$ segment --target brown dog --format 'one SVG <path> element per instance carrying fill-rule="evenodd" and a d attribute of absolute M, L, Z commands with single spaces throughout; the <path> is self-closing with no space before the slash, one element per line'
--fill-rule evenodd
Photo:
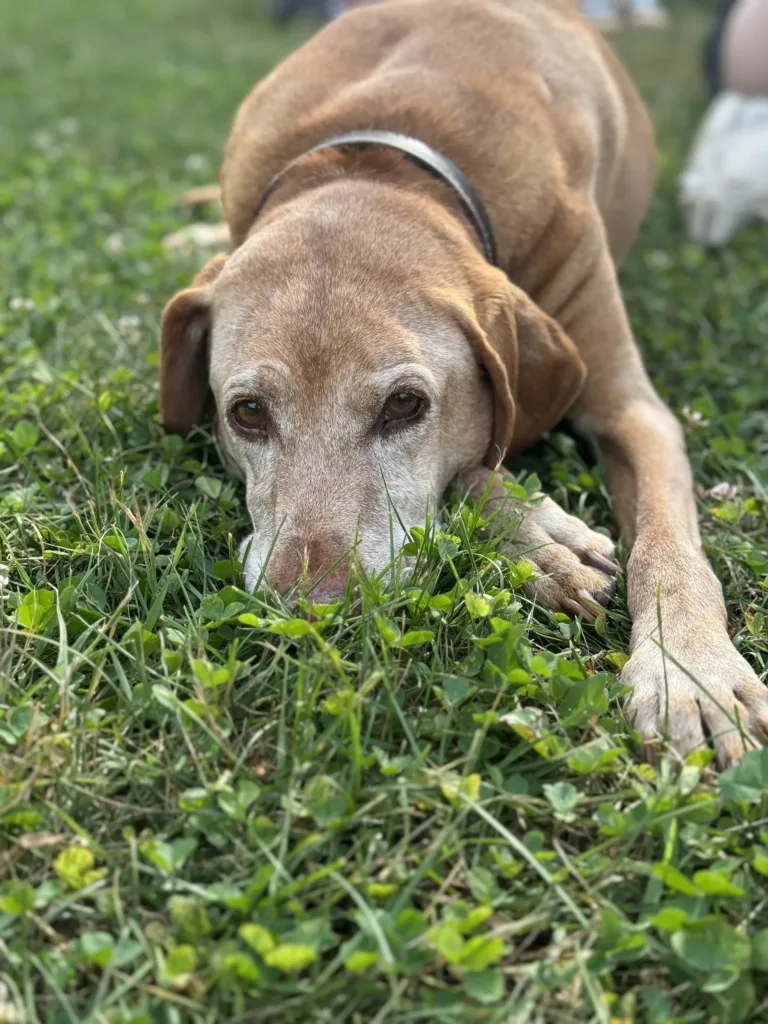
<path fill-rule="evenodd" d="M 507 495 L 492 467 L 529 444 L 565 414 L 598 445 L 631 554 L 627 570 L 633 634 L 623 680 L 633 687 L 628 713 L 649 744 L 667 733 L 683 755 L 713 738 L 720 764 L 730 764 L 768 731 L 767 691 L 729 641 L 722 591 L 701 550 L 690 473 L 680 428 L 651 386 L 634 343 L 614 270 L 636 237 L 655 176 L 652 130 L 641 102 L 612 52 L 568 0 L 390 0 L 341 17 L 285 61 L 250 94 L 237 115 L 222 171 L 222 198 L 235 252 L 215 258 L 166 308 L 162 323 L 161 406 L 166 425 L 184 433 L 199 421 L 210 384 L 223 445 L 244 473 L 254 531 L 245 572 L 251 586 L 261 574 L 284 590 L 302 578 L 318 582 L 315 599 L 330 598 L 347 587 L 349 548 L 368 570 L 384 570 L 404 535 L 399 524 L 423 523 L 454 476 L 499 504 Z M 612 544 L 547 500 L 525 518 L 516 542 L 542 573 L 532 592 L 546 606 L 590 613 L 612 592 Z M 358 129 L 389 129 L 424 141 L 462 168 L 486 206 L 497 244 L 500 270 L 490 264 L 457 192 L 411 159 L 384 146 L 339 147 L 308 153 L 329 136 Z"/>

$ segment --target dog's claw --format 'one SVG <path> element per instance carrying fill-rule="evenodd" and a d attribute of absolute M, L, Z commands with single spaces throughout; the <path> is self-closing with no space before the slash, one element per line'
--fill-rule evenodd
<path fill-rule="evenodd" d="M 615 576 L 621 571 L 621 567 L 615 562 L 593 551 L 586 551 L 582 556 L 582 561 L 587 564 L 592 566 L 611 576 Z"/>
<path fill-rule="evenodd" d="M 598 615 L 602 613 L 603 609 L 602 603 L 597 596 L 584 589 L 580 589 L 578 592 L 578 596 L 580 603 L 594 614 Z"/>
<path fill-rule="evenodd" d="M 592 610 L 587 606 L 569 598 L 563 599 L 563 606 L 565 610 L 575 617 L 581 617 L 592 625 L 596 620 L 596 616 Z"/>

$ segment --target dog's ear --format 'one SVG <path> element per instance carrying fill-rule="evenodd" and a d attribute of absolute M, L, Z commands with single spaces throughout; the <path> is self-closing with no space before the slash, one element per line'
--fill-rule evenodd
<path fill-rule="evenodd" d="M 225 264 L 227 257 L 219 255 L 210 260 L 194 279 L 191 286 L 175 295 L 164 309 L 161 322 L 160 359 L 160 406 L 162 421 L 169 430 L 184 435 L 188 434 L 194 427 L 211 418 L 215 410 L 208 398 L 208 343 L 210 324 L 210 299 L 212 286 Z"/>
<path fill-rule="evenodd" d="M 539 436 L 558 422 L 579 394 L 586 376 L 586 368 L 574 343 L 556 322 L 548 316 L 521 290 L 505 278 L 500 288 L 496 288 L 476 305 L 479 331 L 475 332 L 476 349 L 490 377 L 494 395 L 494 420 L 492 442 L 486 458 L 487 465 L 496 467 L 505 456 L 514 455 L 532 444 Z"/>

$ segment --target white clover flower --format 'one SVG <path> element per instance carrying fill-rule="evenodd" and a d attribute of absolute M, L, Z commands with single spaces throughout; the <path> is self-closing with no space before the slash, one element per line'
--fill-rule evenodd
<path fill-rule="evenodd" d="M 109 235 L 105 242 L 105 248 L 108 254 L 115 256 L 119 255 L 125 250 L 125 241 L 123 236 L 120 232 L 116 232 Z"/>
<path fill-rule="evenodd" d="M 122 333 L 130 334 L 138 332 L 141 326 L 141 319 L 136 315 L 125 315 L 120 317 L 117 323 L 118 328 Z"/>
<path fill-rule="evenodd" d="M 711 423 L 709 420 L 705 419 L 702 413 L 695 410 L 691 410 L 689 406 L 684 406 L 681 411 L 683 417 L 689 427 L 702 427 L 707 426 Z"/>
<path fill-rule="evenodd" d="M 209 162 L 207 157 L 203 154 L 194 153 L 186 157 L 184 164 L 185 171 L 191 172 L 202 171 L 207 167 Z"/>
<path fill-rule="evenodd" d="M 34 134 L 32 141 L 35 148 L 45 152 L 46 151 L 51 152 L 53 145 L 53 138 L 48 132 L 38 132 Z"/>
<path fill-rule="evenodd" d="M 704 494 L 719 501 L 732 500 L 738 496 L 739 492 L 739 487 L 728 482 L 723 481 L 708 489 Z"/>
<path fill-rule="evenodd" d="M 660 270 L 668 270 L 672 265 L 673 260 L 670 254 L 662 250 L 655 250 L 648 253 L 646 257 L 646 263 L 651 269 Z"/>

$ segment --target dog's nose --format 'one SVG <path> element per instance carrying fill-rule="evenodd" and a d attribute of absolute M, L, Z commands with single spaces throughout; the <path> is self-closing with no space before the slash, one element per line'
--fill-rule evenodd
<path fill-rule="evenodd" d="M 305 596 L 307 601 L 313 604 L 329 604 L 342 599 L 347 592 L 349 581 L 349 566 L 345 565 L 341 571 L 333 571 L 327 575 L 318 579 L 317 583 L 313 585 L 312 581 L 301 578 L 293 581 L 292 585 L 277 585 L 268 579 L 277 590 L 284 594 L 300 595 Z"/>
<path fill-rule="evenodd" d="M 275 551 L 267 569 L 266 577 L 269 584 L 281 593 L 289 593 L 298 589 L 304 591 L 311 602 L 324 604 L 340 599 L 346 592 L 349 580 L 350 564 L 346 548 L 336 537 L 294 537 L 287 541 Z"/>
<path fill-rule="evenodd" d="M 307 594 L 307 600 L 315 604 L 328 604 L 341 599 L 345 596 L 348 585 L 348 571 L 344 571 L 343 578 L 334 578 L 334 573 L 323 579 L 313 588 Z"/>

